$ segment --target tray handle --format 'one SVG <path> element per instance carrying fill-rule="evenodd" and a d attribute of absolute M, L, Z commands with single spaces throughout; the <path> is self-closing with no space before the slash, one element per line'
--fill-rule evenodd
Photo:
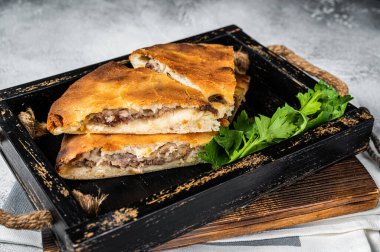
<path fill-rule="evenodd" d="M 346 84 L 340 79 L 334 75 L 312 64 L 285 46 L 283 45 L 271 45 L 267 48 L 274 53 L 284 58 L 295 66 L 299 68 L 305 72 L 317 78 L 325 81 L 336 89 L 341 96 L 348 94 L 348 88 Z M 378 137 L 372 132 L 370 136 L 373 146 L 370 145 L 367 151 L 368 155 L 374 160 L 378 167 L 380 167 L 380 141 Z"/>
<path fill-rule="evenodd" d="M 284 58 L 291 63 L 305 72 L 317 78 L 325 81 L 336 89 L 341 96 L 348 94 L 348 88 L 346 84 L 340 79 L 334 75 L 312 64 L 300 56 L 295 53 L 284 45 L 269 45 L 268 49 L 278 55 Z"/>
<path fill-rule="evenodd" d="M 39 230 L 44 228 L 48 228 L 52 227 L 53 219 L 50 211 L 45 210 L 41 211 L 36 211 L 31 213 L 25 214 L 13 215 L 4 211 L 4 210 L 0 209 L 0 224 L 8 228 L 16 229 Z"/>
<path fill-rule="evenodd" d="M 295 53 L 284 45 L 272 45 L 267 48 L 274 53 L 284 58 L 297 67 L 309 74 L 325 81 L 334 87 L 340 95 L 344 95 L 348 93 L 348 87 L 342 80 L 328 72 L 323 70 L 307 61 L 303 58 Z M 51 227 L 53 223 L 53 219 L 51 213 L 47 210 L 37 211 L 27 214 L 14 215 L 7 213 L 0 208 L 0 225 L 6 226 L 7 228 L 18 229 L 38 230 Z M 373 160 L 380 166 L 380 142 L 376 135 L 372 132 L 371 139 L 375 148 L 370 147 L 367 152 Z"/>

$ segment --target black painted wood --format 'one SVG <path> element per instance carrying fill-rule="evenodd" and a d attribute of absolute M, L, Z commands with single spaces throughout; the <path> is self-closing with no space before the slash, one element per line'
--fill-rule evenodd
<path fill-rule="evenodd" d="M 350 105 L 344 117 L 266 149 L 219 170 L 211 170 L 209 165 L 200 165 L 140 175 L 93 181 L 76 181 L 64 180 L 57 175 L 53 167 L 62 137 L 47 135 L 33 141 L 17 118 L 17 114 L 29 107 L 35 111 L 38 120 L 45 121 L 51 104 L 75 81 L 104 62 L 12 88 L 0 91 L 0 124 L 2 131 L 1 149 L 4 156 L 16 176 L 36 207 L 48 209 L 53 213 L 55 221 L 53 230 L 61 247 L 66 250 L 91 250 L 95 251 L 136 250 L 146 250 L 195 229 L 261 197 L 272 190 L 291 183 L 328 165 L 364 150 L 368 145 L 369 135 L 373 126 L 373 117 L 364 109 Z M 186 39 L 181 41 L 216 43 L 231 45 L 248 53 L 251 61 L 249 73 L 253 79 L 243 107 L 252 116 L 260 113 L 268 115 L 272 114 L 277 107 L 287 102 L 293 106 L 297 106 L 294 96 L 298 92 L 314 85 L 316 81 L 282 59 L 274 55 L 235 26 L 230 26 Z M 110 195 L 100 208 L 100 217 L 88 217 L 69 193 L 74 189 L 95 195 L 100 191 Z M 129 65 L 127 55 L 113 60 Z"/>

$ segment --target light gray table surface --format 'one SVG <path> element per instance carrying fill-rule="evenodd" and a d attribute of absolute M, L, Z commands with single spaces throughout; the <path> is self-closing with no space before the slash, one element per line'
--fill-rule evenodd
<path fill-rule="evenodd" d="M 376 118 L 380 117 L 380 1 L 340 1 L 336 0 L 298 1 L 263 0 L 259 1 L 123 1 L 61 1 L 57 0 L 47 1 L 42 0 L 30 1 L 9 1 L 0 0 L 0 89 L 6 88 L 80 67 L 126 54 L 137 48 L 154 44 L 168 42 L 231 24 L 235 24 L 264 45 L 277 44 L 284 44 L 318 66 L 327 70 L 343 79 L 348 85 L 351 93 L 355 98 L 354 103 L 369 108 Z M 0 163 L 0 207 L 4 202 L 15 180 L 1 158 Z M 380 123 L 376 119 L 375 132 L 380 135 Z"/>

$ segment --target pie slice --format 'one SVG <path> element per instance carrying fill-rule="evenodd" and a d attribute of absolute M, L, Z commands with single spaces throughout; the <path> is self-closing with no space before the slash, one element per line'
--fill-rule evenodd
<path fill-rule="evenodd" d="M 170 78 L 166 74 L 158 73 L 147 68 L 134 69 L 112 62 L 104 65 L 83 77 L 70 86 L 62 96 L 54 102 L 49 111 L 47 122 L 47 129 L 53 134 L 57 135 L 62 133 L 75 134 L 95 133 L 110 134 L 132 134 L 185 133 L 218 131 L 221 118 L 217 111 L 204 97 L 198 90 L 185 86 Z"/>
<path fill-rule="evenodd" d="M 211 140 L 215 133 L 210 132 L 206 133 L 182 134 L 131 135 L 109 135 L 95 134 L 73 135 L 65 135 L 62 142 L 60 151 L 57 158 L 56 169 L 59 175 L 64 178 L 80 180 L 85 179 L 99 179 L 129 175 L 140 174 L 178 167 L 194 165 L 202 162 L 197 154 Z"/>
<path fill-rule="evenodd" d="M 57 158 L 56 168 L 60 176 L 69 179 L 98 179 L 138 174 L 185 166 L 193 165 L 203 162 L 198 157 L 197 153 L 202 150 L 207 143 L 211 141 L 216 132 L 205 132 L 207 133 L 173 134 L 137 135 L 136 134 L 126 135 L 121 134 L 109 135 L 95 134 L 73 135 L 65 135 L 62 142 L 60 151 Z M 237 75 L 237 84 L 234 95 L 235 107 L 234 114 L 243 100 L 246 93 L 249 87 L 249 76 L 243 75 Z"/>
<path fill-rule="evenodd" d="M 236 84 L 236 81 L 234 72 L 235 68 L 233 47 L 216 44 L 212 44 L 173 43 L 171 44 L 163 44 L 136 50 L 130 56 L 130 61 L 134 68 L 139 68 L 143 67 L 153 69 L 154 71 L 167 74 L 171 78 L 189 87 L 199 90 L 218 112 L 219 117 L 228 118 L 232 114 L 234 107 L 234 101 L 233 96 Z"/>
<path fill-rule="evenodd" d="M 229 119 L 229 122 L 232 122 L 233 119 L 241 105 L 245 100 L 245 96 L 249 88 L 251 78 L 250 77 L 250 76 L 243 74 L 236 74 L 237 85 L 236 86 L 234 94 L 234 109 L 232 114 Z"/>

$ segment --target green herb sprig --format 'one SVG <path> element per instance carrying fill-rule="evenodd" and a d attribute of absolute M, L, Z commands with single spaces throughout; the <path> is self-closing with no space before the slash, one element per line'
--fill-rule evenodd
<path fill-rule="evenodd" d="M 298 93 L 296 96 L 300 103 L 300 107 L 298 110 L 286 104 L 282 107 L 278 108 L 271 118 L 263 115 L 260 115 L 253 118 L 249 118 L 246 112 L 242 111 L 231 128 L 226 127 L 222 127 L 217 135 L 206 145 L 204 151 L 197 153 L 201 159 L 211 164 L 214 169 L 215 169 L 279 142 L 292 137 L 311 128 L 317 127 L 323 123 L 341 117 L 344 113 L 348 103 L 353 98 L 349 95 L 341 96 L 332 87 L 321 80 L 315 85 L 314 89 L 310 89 L 305 93 Z"/>

